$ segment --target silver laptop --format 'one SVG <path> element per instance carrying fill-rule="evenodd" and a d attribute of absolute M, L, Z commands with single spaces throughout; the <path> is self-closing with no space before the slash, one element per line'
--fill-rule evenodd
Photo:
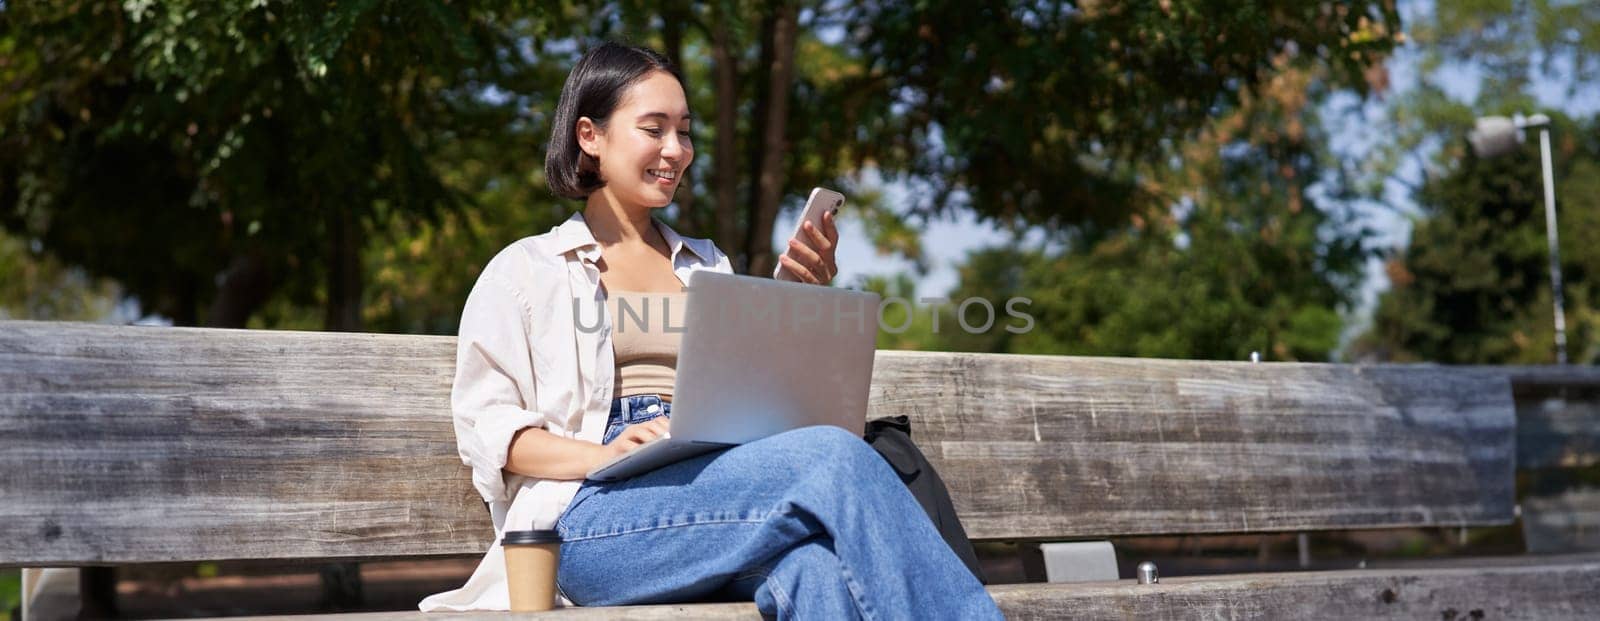
<path fill-rule="evenodd" d="M 878 326 L 878 294 L 700 270 L 690 275 L 668 434 L 640 446 L 601 465 L 587 474 L 588 479 L 605 481 L 620 480 L 688 458 L 806 426 L 835 425 L 858 435 L 863 434 Z"/>

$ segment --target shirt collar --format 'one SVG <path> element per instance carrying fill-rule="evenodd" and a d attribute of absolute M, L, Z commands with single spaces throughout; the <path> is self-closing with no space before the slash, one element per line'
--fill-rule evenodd
<path fill-rule="evenodd" d="M 699 258 L 702 263 L 712 263 L 711 257 L 712 253 L 701 247 L 705 240 L 687 238 L 683 237 L 666 224 L 656 220 L 655 222 L 669 247 L 674 263 L 682 250 L 686 249 Z"/>
<path fill-rule="evenodd" d="M 576 250 L 580 259 L 591 263 L 597 261 L 600 257 L 600 246 L 588 228 L 581 212 L 577 212 L 556 228 L 556 243 L 554 248 L 555 254 L 563 255 Z"/>
<path fill-rule="evenodd" d="M 565 254 L 576 250 L 580 259 L 589 262 L 598 261 L 601 256 L 601 248 L 588 227 L 582 213 L 578 211 L 556 228 L 556 244 L 554 249 L 557 254 Z M 652 219 L 657 226 L 670 250 L 672 259 L 675 263 L 680 252 L 687 249 L 704 263 L 710 263 L 712 253 L 702 246 L 704 240 L 683 237 L 665 223 Z"/>

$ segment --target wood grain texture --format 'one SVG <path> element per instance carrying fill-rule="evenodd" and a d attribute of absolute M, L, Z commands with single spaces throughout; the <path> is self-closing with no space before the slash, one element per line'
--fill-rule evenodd
<path fill-rule="evenodd" d="M 0 560 L 8 564 L 79 564 L 217 559 L 344 558 L 461 553 L 484 550 L 493 533 L 455 448 L 447 398 L 453 373 L 454 338 L 101 326 L 3 321 L 0 326 L 0 470 L 9 473 L 0 484 L 0 524 L 5 524 Z"/>
<path fill-rule="evenodd" d="M 484 510 L 456 454 L 448 403 L 455 340 L 442 337 L 125 327 L 0 321 L 0 517 L 0 565 L 63 565 L 221 559 L 314 558 L 345 559 L 479 553 L 491 537 Z M 1506 378 L 1490 370 L 1423 366 L 1355 366 L 880 352 L 874 371 L 871 416 L 906 414 L 914 420 L 914 435 L 945 478 L 969 532 L 977 539 L 1048 539 L 1120 535 L 1506 523 L 1511 519 L 1513 408 Z"/>
<path fill-rule="evenodd" d="M 1600 577 L 1600 562 L 1572 564 L 1452 569 L 1370 570 L 1260 574 L 1163 579 L 1158 585 L 1137 585 L 1127 581 L 1117 583 L 1013 585 L 990 587 L 1007 618 L 1016 621 L 1035 619 L 1431 619 L 1459 620 L 1478 619 L 1593 619 L 1600 615 L 1600 591 L 1592 587 Z"/>
<path fill-rule="evenodd" d="M 1430 366 L 1368 366 L 1249 363 L 897 352 L 878 356 L 873 385 L 873 415 L 907 414 L 914 419 L 914 438 L 938 465 L 970 535 L 981 540 L 1195 532 L 1248 532 L 1395 526 L 1508 523 L 1512 516 L 1513 406 L 1505 377 L 1488 371 Z"/>
<path fill-rule="evenodd" d="M 1001 585 L 988 588 L 1008 620 L 1053 619 L 1442 619 L 1453 620 L 1490 619 L 1588 620 L 1600 617 L 1600 591 L 1592 587 L 1600 578 L 1600 562 L 1590 561 L 1451 569 L 1367 570 L 1257 574 L 1163 579 L 1158 585 L 1138 585 L 1130 581 L 1091 583 Z M 279 617 L 299 621 L 426 621 L 444 618 L 463 621 L 516 620 L 580 621 L 604 619 L 649 620 L 687 618 L 714 620 L 752 620 L 761 618 L 752 603 L 562 609 L 544 613 L 468 613 L 445 615 L 405 612 Z M 237 621 L 258 621 L 274 617 L 237 618 Z"/>

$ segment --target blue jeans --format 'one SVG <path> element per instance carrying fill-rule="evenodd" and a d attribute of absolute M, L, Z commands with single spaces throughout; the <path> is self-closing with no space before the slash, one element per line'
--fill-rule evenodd
<path fill-rule="evenodd" d="M 620 482 L 586 482 L 556 525 L 564 539 L 558 577 L 562 593 L 579 605 L 612 605 L 754 598 L 762 614 L 783 619 L 1003 619 L 987 592 L 949 548 L 891 467 L 859 437 L 835 427 L 808 427 L 674 464 Z"/>
<path fill-rule="evenodd" d="M 613 401 L 606 430 L 601 444 L 610 444 L 627 426 L 648 421 L 663 416 L 670 418 L 671 403 L 663 400 L 658 395 L 640 395 L 620 398 Z"/>

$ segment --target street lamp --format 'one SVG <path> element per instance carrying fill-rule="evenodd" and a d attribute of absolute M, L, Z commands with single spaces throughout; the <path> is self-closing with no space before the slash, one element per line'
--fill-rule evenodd
<path fill-rule="evenodd" d="M 1550 118 L 1540 113 L 1527 117 L 1518 114 L 1513 117 L 1491 116 L 1477 119 L 1475 129 L 1469 133 L 1469 142 L 1480 158 L 1491 158 L 1514 151 L 1523 138 L 1522 129 L 1539 128 L 1550 275 L 1553 297 L 1556 347 L 1558 364 L 1567 364 L 1563 287 L 1560 268 L 1552 167 L 1549 140 Z"/>

